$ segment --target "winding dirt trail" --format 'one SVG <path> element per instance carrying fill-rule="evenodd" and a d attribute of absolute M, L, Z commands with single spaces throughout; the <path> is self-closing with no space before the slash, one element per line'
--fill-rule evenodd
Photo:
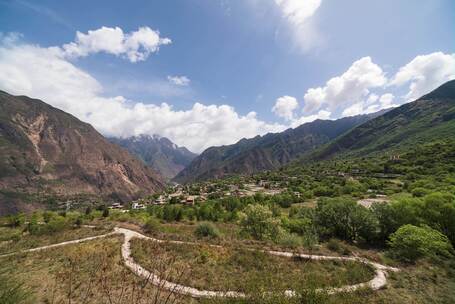
<path fill-rule="evenodd" d="M 158 286 L 166 290 L 196 298 L 214 298 L 219 297 L 242 298 L 247 297 L 244 293 L 232 291 L 219 291 L 201 290 L 164 280 L 135 262 L 131 255 L 130 241 L 134 238 L 138 238 L 145 239 L 160 243 L 165 242 L 177 244 L 190 244 L 195 245 L 196 243 L 177 241 L 165 241 L 146 236 L 130 229 L 115 227 L 113 232 L 101 235 L 63 242 L 7 254 L 0 256 L 0 258 L 14 255 L 19 253 L 34 252 L 63 246 L 71 244 L 75 244 L 120 234 L 125 236 L 121 248 L 121 252 L 125 265 L 135 274 L 150 281 L 153 285 Z M 370 281 L 353 285 L 348 285 L 336 288 L 322 289 L 315 290 L 318 292 L 325 292 L 329 294 L 333 294 L 343 292 L 352 292 L 364 288 L 369 288 L 373 290 L 377 290 L 383 287 L 387 284 L 387 280 L 386 276 L 388 271 L 395 272 L 400 269 L 379 264 L 364 258 L 354 257 L 343 257 L 316 255 L 296 254 L 291 252 L 275 251 L 262 251 L 268 254 L 290 258 L 295 257 L 299 257 L 303 259 L 316 260 L 332 260 L 351 261 L 358 262 L 372 266 L 375 270 L 375 277 Z M 285 294 L 292 297 L 297 294 L 291 290 L 287 290 Z M 222 247 L 218 245 L 209 245 L 215 247 Z"/>

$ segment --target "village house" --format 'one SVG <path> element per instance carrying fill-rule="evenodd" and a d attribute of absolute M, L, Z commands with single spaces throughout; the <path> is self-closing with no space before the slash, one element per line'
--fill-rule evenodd
<path fill-rule="evenodd" d="M 123 209 L 123 205 L 119 204 L 121 203 L 115 202 L 117 203 L 113 203 L 109 208 L 110 209 Z"/>
<path fill-rule="evenodd" d="M 138 210 L 145 209 L 145 205 L 135 202 L 132 205 L 132 209 L 134 210 Z"/>

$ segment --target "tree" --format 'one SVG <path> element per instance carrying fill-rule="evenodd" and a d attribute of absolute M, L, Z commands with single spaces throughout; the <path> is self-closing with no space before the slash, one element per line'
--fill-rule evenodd
<path fill-rule="evenodd" d="M 455 243 L 455 199 L 454 195 L 447 193 L 433 193 L 424 197 L 422 206 L 423 208 L 421 213 L 422 217 L 426 224 L 433 228 L 438 230 L 446 235 L 454 245 Z"/>
<path fill-rule="evenodd" d="M 453 254 L 453 248 L 447 237 L 438 231 L 426 226 L 419 227 L 411 225 L 404 225 L 391 235 L 389 244 L 391 248 L 392 256 L 400 260 L 407 262 L 414 262 L 418 259 L 424 257 L 436 258 L 437 257 L 451 257 Z"/>
<path fill-rule="evenodd" d="M 280 232 L 280 225 L 278 219 L 274 218 L 272 212 L 269 207 L 257 204 L 249 205 L 245 208 L 243 213 L 241 217 L 240 223 L 242 227 L 242 231 L 250 235 L 254 238 L 259 240 L 268 239 L 275 239 Z"/>
<path fill-rule="evenodd" d="M 334 198 L 332 199 L 323 199 L 319 201 L 316 210 L 315 219 L 321 233 L 323 235 L 327 237 L 337 237 L 349 241 L 354 241 L 359 240 L 370 241 L 375 238 L 378 227 L 378 222 L 371 211 L 350 199 L 342 198 Z"/>

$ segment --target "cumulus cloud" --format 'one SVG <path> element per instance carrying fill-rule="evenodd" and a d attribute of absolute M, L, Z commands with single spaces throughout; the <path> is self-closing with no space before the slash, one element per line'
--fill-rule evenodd
<path fill-rule="evenodd" d="M 289 121 L 294 119 L 294 110 L 298 108 L 298 103 L 296 98 L 291 96 L 282 96 L 277 99 L 275 104 L 272 109 L 272 112 L 276 114 L 276 115 L 285 119 Z"/>
<path fill-rule="evenodd" d="M 290 126 L 294 128 L 299 126 L 302 124 L 311 122 L 318 119 L 326 120 L 331 119 L 331 112 L 323 110 L 321 110 L 317 113 L 312 115 L 304 116 L 302 116 L 293 120 Z"/>
<path fill-rule="evenodd" d="M 188 86 L 190 82 L 190 80 L 188 77 L 184 76 L 167 76 L 168 81 L 176 85 L 181 86 Z"/>
<path fill-rule="evenodd" d="M 421 55 L 414 58 L 411 62 L 400 68 L 389 84 L 398 87 L 409 83 L 409 90 L 405 97 L 409 101 L 414 100 L 434 89 L 443 83 L 450 80 L 455 79 L 455 54 L 445 54 L 441 52 L 437 52 L 426 55 Z"/>
<path fill-rule="evenodd" d="M 319 32 L 312 21 L 311 18 L 317 11 L 321 4 L 321 0 L 275 0 L 276 5 L 280 8 L 282 15 L 288 22 L 291 27 L 295 39 L 299 46 L 305 51 L 310 49 L 317 45 L 320 41 L 320 36 Z"/>
<path fill-rule="evenodd" d="M 77 31 L 75 41 L 62 46 L 61 50 L 62 56 L 71 58 L 84 57 L 94 53 L 102 52 L 118 56 L 122 56 L 133 62 L 144 61 L 150 54 L 158 51 L 160 46 L 170 44 L 171 40 L 168 38 L 161 38 L 159 32 L 155 31 L 148 27 L 140 27 L 137 31 L 133 31 L 129 33 L 124 33 L 122 29 L 118 27 L 113 28 L 104 26 L 96 30 L 89 30 L 87 34 Z"/>
<path fill-rule="evenodd" d="M 346 115 L 356 113 L 370 92 L 370 89 L 385 86 L 387 79 L 381 67 L 374 63 L 370 57 L 363 57 L 353 63 L 349 69 L 341 75 L 330 79 L 324 87 L 310 88 L 306 93 L 304 97 L 304 113 L 312 113 L 321 109 L 342 112 Z"/>
<path fill-rule="evenodd" d="M 143 134 L 158 134 L 168 137 L 180 146 L 185 146 L 196 152 L 200 152 L 208 146 L 230 144 L 244 137 L 251 137 L 269 132 L 276 132 L 284 130 L 286 126 L 279 124 L 271 124 L 258 119 L 255 112 L 251 112 L 246 115 L 239 115 L 234 108 L 227 105 L 205 105 L 201 103 L 195 103 L 191 108 L 184 110 L 176 110 L 170 105 L 165 103 L 157 104 L 149 104 L 128 100 L 122 96 L 107 96 L 103 90 L 103 86 L 92 76 L 76 66 L 65 57 L 62 57 L 58 48 L 45 48 L 33 45 L 11 42 L 0 44 L 0 88 L 12 94 L 19 94 L 39 98 L 52 105 L 74 115 L 80 119 L 91 124 L 99 131 L 105 135 L 112 136 L 127 136 Z"/>
<path fill-rule="evenodd" d="M 317 119 L 322 119 L 326 120 L 331 118 L 331 112 L 323 110 L 321 110 L 314 114 L 310 115 L 304 115 L 300 116 L 296 115 L 295 111 L 299 108 L 299 104 L 298 100 L 294 97 L 290 96 L 282 96 L 277 99 L 272 109 L 272 112 L 286 120 L 290 127 L 295 128 L 302 124 L 306 123 L 311 122 Z"/>

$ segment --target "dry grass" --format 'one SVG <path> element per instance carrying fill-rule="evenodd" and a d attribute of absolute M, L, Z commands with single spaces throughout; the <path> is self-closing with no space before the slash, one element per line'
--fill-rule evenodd
<path fill-rule="evenodd" d="M 37 235 L 31 235 L 22 231 L 24 229 L 16 228 L 0 227 L 0 235 L 3 237 L 0 241 L 0 254 L 10 253 L 32 248 L 39 247 L 71 240 L 83 238 L 107 233 L 111 229 L 97 228 L 96 229 L 83 227 L 79 228 L 68 228 L 51 234 Z"/>
<path fill-rule="evenodd" d="M 181 303 L 182 297 L 173 295 L 154 286 L 146 279 L 137 278 L 134 274 L 124 267 L 120 253 L 121 237 L 117 236 L 75 245 L 70 245 L 39 252 L 17 255 L 1 259 L 0 269 L 9 265 L 9 276 L 18 281 L 24 282 L 26 288 L 32 292 L 31 303 L 98 303 L 121 304 L 125 303 L 140 304 L 165 303 Z"/>
<path fill-rule="evenodd" d="M 217 248 L 204 245 L 188 245 L 165 243 L 157 243 L 140 239 L 132 239 L 132 252 L 136 262 L 153 271 L 152 264 L 155 259 L 169 259 L 169 255 L 175 257 L 175 266 L 190 269 L 191 274 L 184 283 L 189 286 L 203 289 L 224 291 L 228 290 L 248 292 L 251 287 L 264 289 L 273 288 L 277 290 L 298 289 L 309 287 L 319 288 L 354 284 L 370 280 L 375 274 L 369 266 L 359 263 L 336 261 L 317 261 L 296 259 L 274 256 L 262 252 L 230 247 Z"/>

